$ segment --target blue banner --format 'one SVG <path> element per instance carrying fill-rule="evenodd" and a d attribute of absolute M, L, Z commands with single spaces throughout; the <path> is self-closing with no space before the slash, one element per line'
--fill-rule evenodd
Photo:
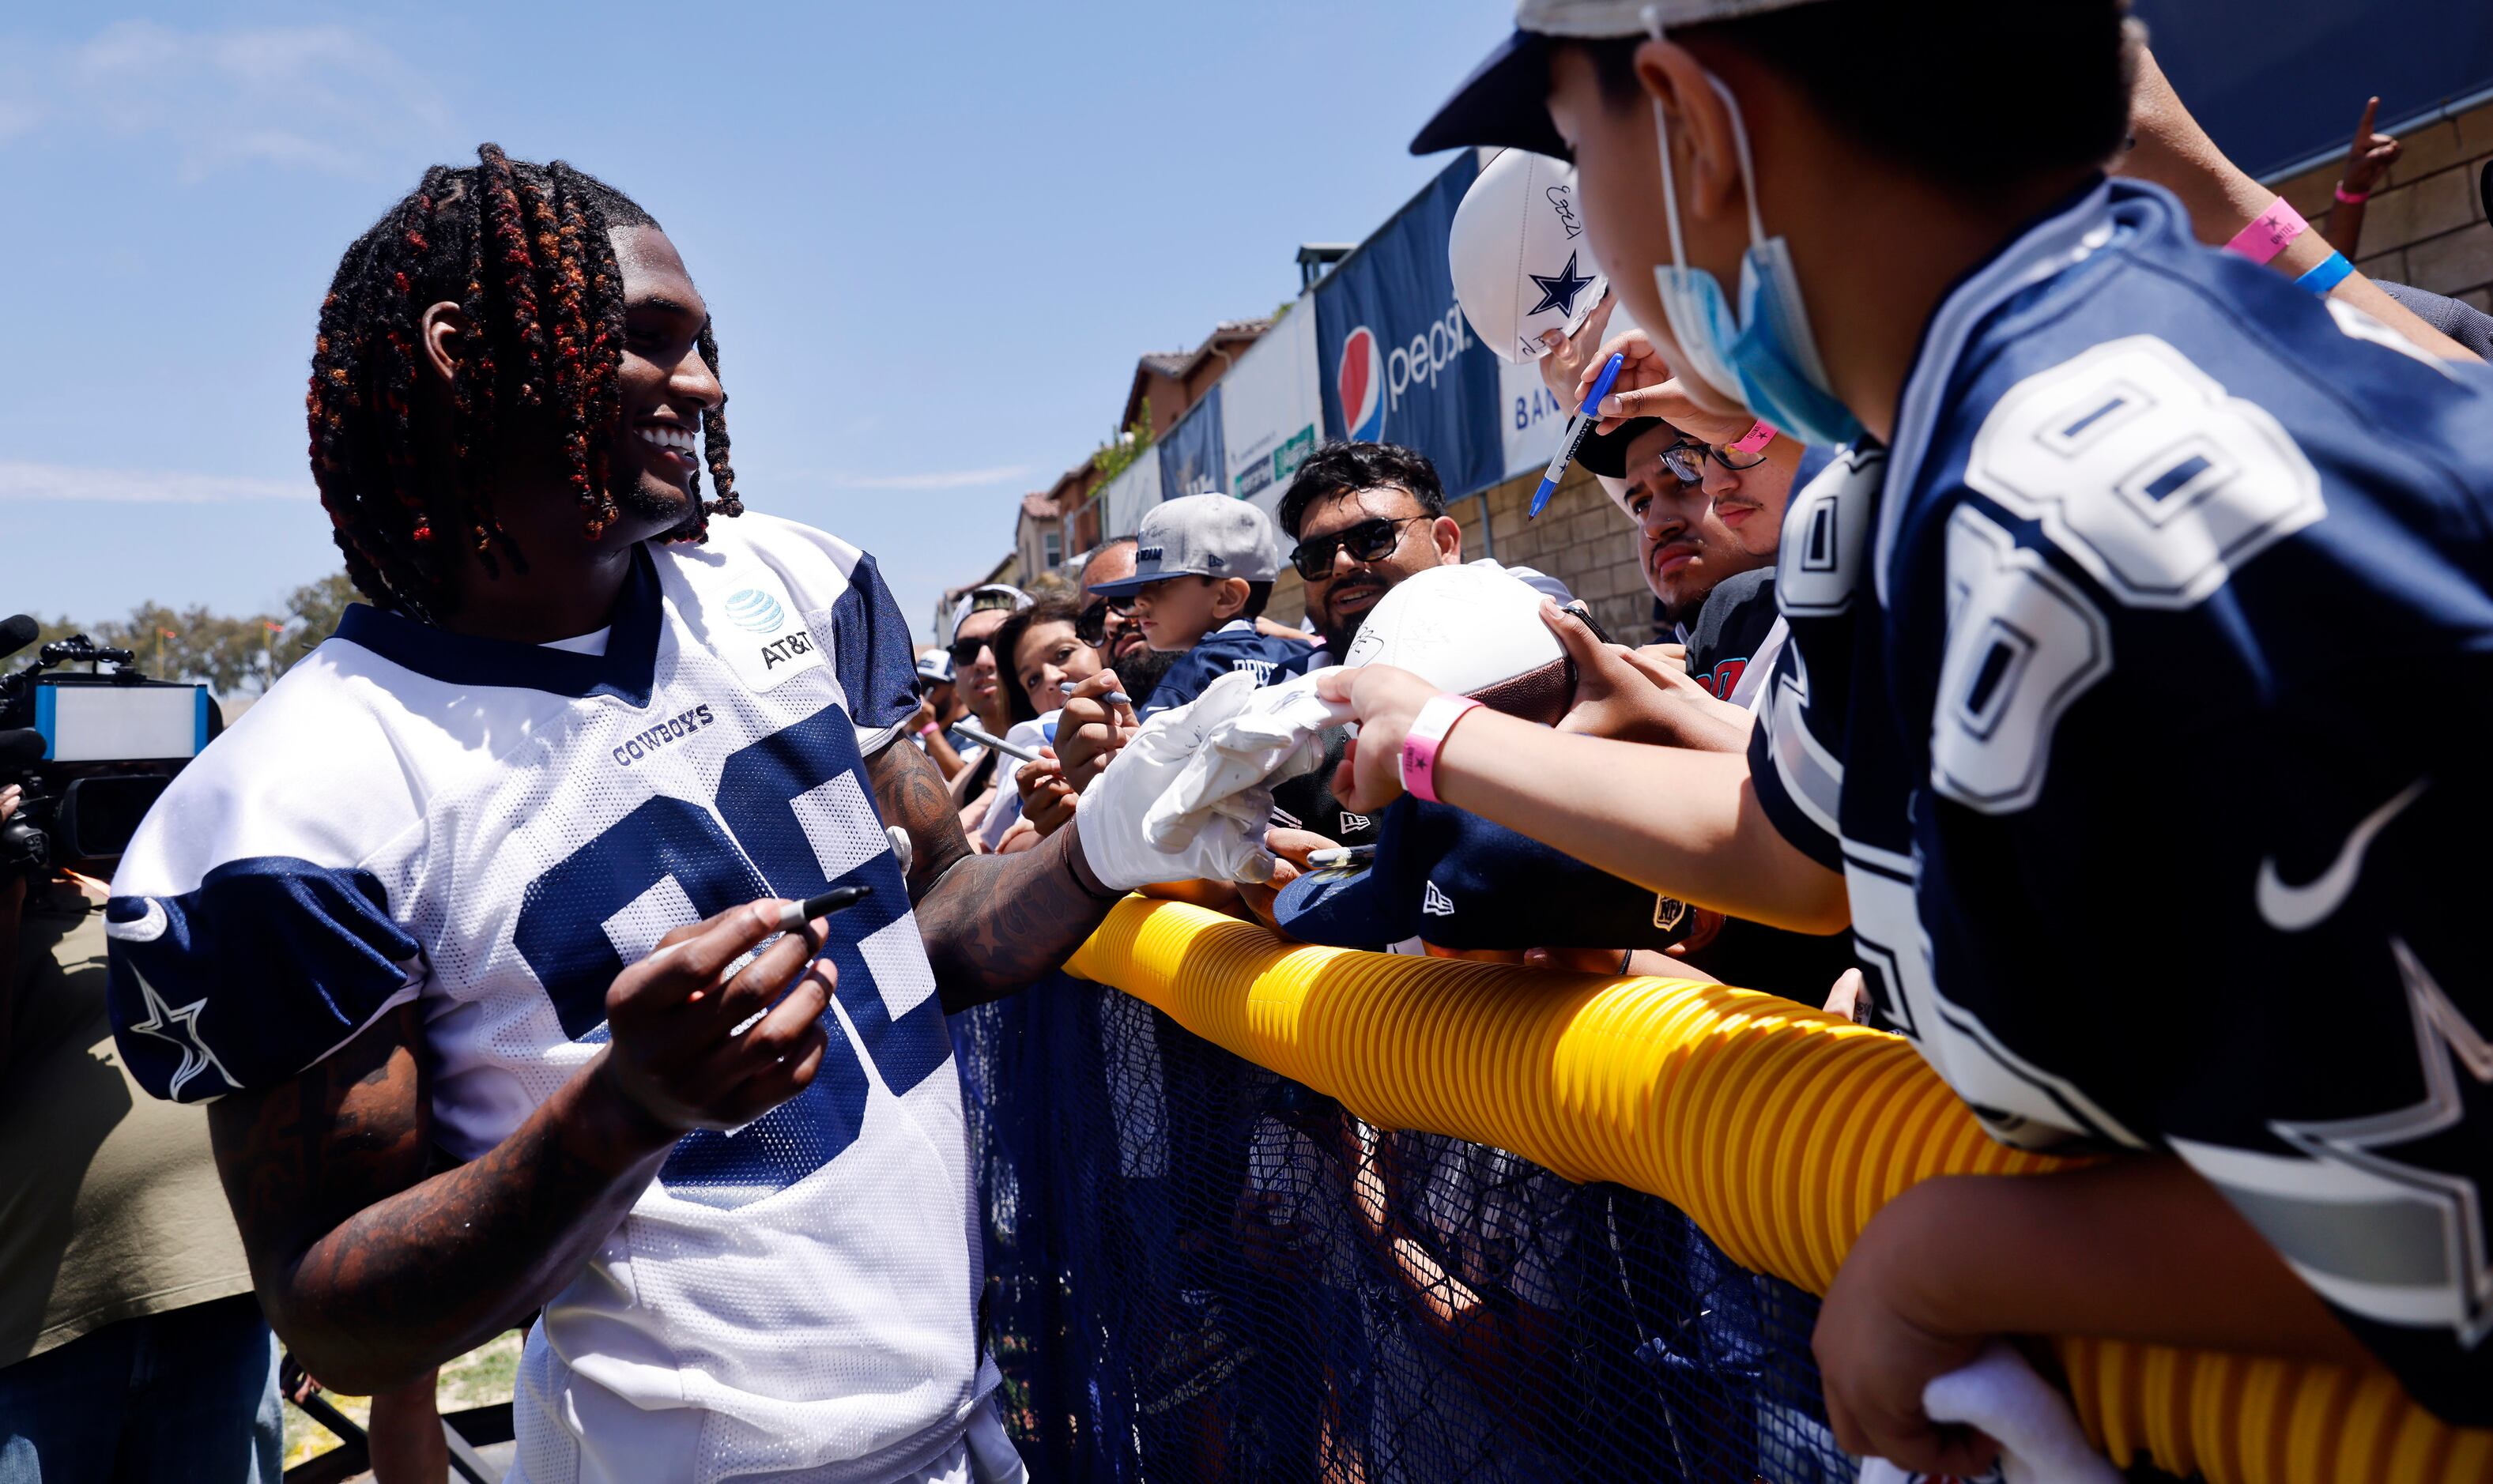
<path fill-rule="evenodd" d="M 2260 177 L 2319 153 L 2346 150 L 2367 97 L 2381 97 L 2378 124 L 2387 130 L 2420 112 L 2493 88 L 2493 7 L 2478 0 L 2141 0 L 2135 10 L 2148 25 L 2155 54 L 2187 107 L 2233 162 Z"/>
<path fill-rule="evenodd" d="M 1222 386 L 1217 384 L 1162 436 L 1156 447 L 1161 469 L 1161 498 L 1210 492 L 1235 493 L 1225 488 L 1226 468 L 1222 415 Z"/>
<path fill-rule="evenodd" d="M 1434 181 L 1331 273 L 1315 289 L 1319 380 L 1327 438 L 1391 442 L 1415 449 L 1430 459 L 1450 498 L 1484 489 L 1505 477 L 1498 359 L 1471 335 L 1454 297 L 1447 248 L 1455 212 L 1479 171 L 1475 152 L 1462 150 Z"/>

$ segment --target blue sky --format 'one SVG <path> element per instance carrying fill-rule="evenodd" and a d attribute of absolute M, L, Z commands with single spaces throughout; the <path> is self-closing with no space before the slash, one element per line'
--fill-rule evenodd
<path fill-rule="evenodd" d="M 1430 109 L 1511 25 L 1506 0 L 1382 4 L 1260 0 L 1216 5 L 556 6 L 15 6 L 0 22 L 0 281 L 10 285 L 12 341 L 0 363 L 0 513 L 10 534 L 0 608 L 100 620 L 147 600 L 254 611 L 338 567 L 306 468 L 302 396 L 314 312 L 342 249 L 436 161 L 466 162 L 486 138 L 524 158 L 564 157 L 624 188 L 668 225 L 707 298 L 720 330 L 740 484 L 753 504 L 834 530 L 876 552 L 915 625 L 942 587 L 981 572 L 1008 549 L 1012 509 L 1109 433 L 1138 351 L 1192 345 L 1217 318 L 1261 314 L 1297 291 L 1296 245 L 1362 237 L 1433 172 L 1402 147 Z"/>

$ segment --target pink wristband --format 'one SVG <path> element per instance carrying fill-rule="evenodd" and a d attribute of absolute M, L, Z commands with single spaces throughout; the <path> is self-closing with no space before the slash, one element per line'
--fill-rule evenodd
<path fill-rule="evenodd" d="M 1430 803 L 1440 801 L 1434 786 L 1434 768 L 1438 749 L 1456 722 L 1482 702 L 1468 697 L 1441 693 L 1424 705 L 1404 737 L 1398 760 L 1400 782 L 1406 792 Z"/>
<path fill-rule="evenodd" d="M 2278 196 L 2255 219 L 2227 243 L 2224 250 L 2261 265 L 2268 264 L 2309 227 L 2305 219 L 2282 197 Z"/>
<path fill-rule="evenodd" d="M 1779 430 L 1759 419 L 1738 440 L 1727 445 L 1727 451 L 1745 454 L 1759 452 L 1768 446 L 1779 434 Z"/>
<path fill-rule="evenodd" d="M 2360 204 L 2365 202 L 2371 197 L 2372 192 L 2351 193 L 2340 183 L 2332 187 L 2334 198 L 2337 202 L 2345 204 Z"/>

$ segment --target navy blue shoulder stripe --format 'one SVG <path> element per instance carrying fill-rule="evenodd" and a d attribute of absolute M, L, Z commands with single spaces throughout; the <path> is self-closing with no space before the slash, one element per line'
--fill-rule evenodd
<path fill-rule="evenodd" d="M 358 604 L 346 608 L 336 634 L 410 670 L 452 685 L 528 689 L 574 697 L 612 694 L 638 707 L 648 703 L 664 603 L 648 552 L 643 548 L 635 549 L 632 575 L 616 608 L 606 654 L 586 655 L 531 644 L 451 633 L 419 621 Z"/>
<path fill-rule="evenodd" d="M 193 1103 L 290 1079 L 360 1030 L 403 986 L 419 945 L 390 918 L 386 891 L 372 872 L 327 868 L 293 857 L 266 856 L 232 861 L 212 870 L 193 891 L 163 897 L 114 897 L 107 905 L 108 965 L 107 1002 L 121 1054 L 139 1083 L 157 1096 Z"/>
<path fill-rule="evenodd" d="M 875 729 L 896 726 L 914 714 L 919 701 L 916 662 L 907 621 L 880 574 L 873 556 L 861 553 L 849 577 L 849 586 L 832 606 L 834 671 L 848 699 L 851 715 L 857 726 Z"/>

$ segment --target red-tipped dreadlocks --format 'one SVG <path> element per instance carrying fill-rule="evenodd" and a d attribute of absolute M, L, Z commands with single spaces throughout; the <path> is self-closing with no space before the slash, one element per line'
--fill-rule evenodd
<path fill-rule="evenodd" d="M 525 571 L 525 558 L 497 520 L 487 470 L 513 408 L 551 425 L 586 533 L 593 538 L 617 518 L 609 457 L 619 410 L 624 305 L 611 230 L 657 223 L 621 193 L 559 161 L 544 166 L 511 160 L 488 143 L 472 168 L 431 167 L 417 189 L 346 250 L 321 309 L 308 401 L 312 466 L 351 579 L 376 606 L 432 620 L 456 602 L 448 586 L 459 561 L 447 542 L 464 542 L 495 572 L 503 558 Z M 444 502 L 424 466 L 413 419 L 421 366 L 420 316 L 431 304 L 458 302 L 466 320 L 450 395 L 456 502 Z M 717 498 L 703 502 L 695 476 L 695 513 L 667 539 L 703 541 L 710 515 L 739 515 L 724 417 L 711 409 L 703 418 L 706 461 Z M 715 373 L 717 344 L 706 326 L 698 349 Z"/>

